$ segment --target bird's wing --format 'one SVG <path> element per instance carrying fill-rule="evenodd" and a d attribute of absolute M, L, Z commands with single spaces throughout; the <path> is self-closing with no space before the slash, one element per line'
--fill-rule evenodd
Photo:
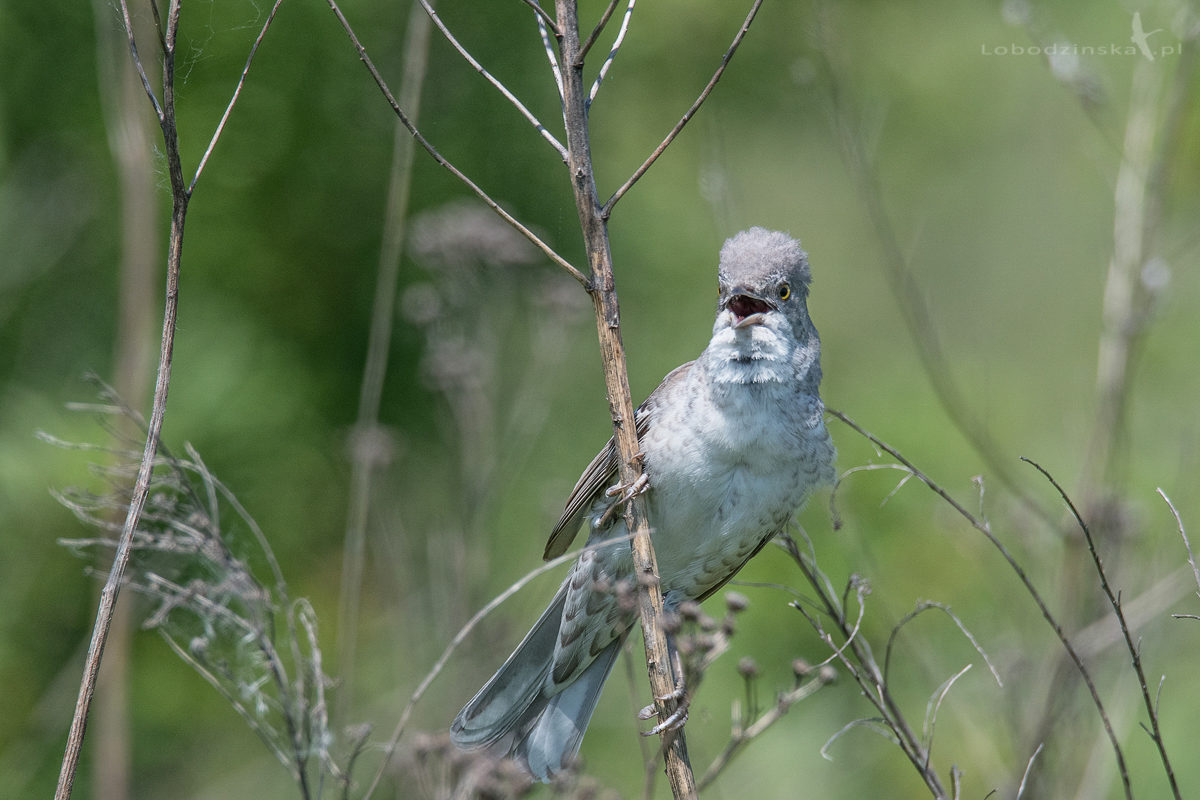
<path fill-rule="evenodd" d="M 550 535 L 543 556 L 544 560 L 550 560 L 566 552 L 576 535 L 588 511 L 613 481 L 617 473 L 617 455 L 614 437 L 610 437 L 606 444 L 585 469 L 568 497 L 563 513 Z M 670 372 L 635 413 L 636 428 L 638 437 L 644 436 L 657 410 L 658 400 L 668 388 L 681 379 L 695 362 L 688 362 Z"/>

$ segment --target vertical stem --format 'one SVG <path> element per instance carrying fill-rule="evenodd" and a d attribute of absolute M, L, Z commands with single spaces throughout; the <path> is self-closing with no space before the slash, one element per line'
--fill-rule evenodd
<path fill-rule="evenodd" d="M 1103 496 L 1115 478 L 1119 463 L 1119 446 L 1124 427 L 1133 359 L 1147 319 L 1147 309 L 1152 298 L 1140 278 L 1150 249 L 1153 232 L 1148 224 L 1148 185 L 1154 153 L 1160 77 L 1156 65 L 1139 58 L 1135 67 L 1122 158 L 1115 189 L 1113 251 L 1109 266 L 1103 301 L 1103 331 L 1100 342 L 1097 371 L 1098 408 L 1088 461 L 1090 494 Z"/>
<path fill-rule="evenodd" d="M 55 796 L 56 800 L 66 800 L 72 793 L 103 652 L 111 629 L 117 597 L 131 555 L 133 538 L 147 497 L 165 411 L 170 381 L 178 298 L 178 282 L 181 260 L 184 225 L 190 195 L 183 178 L 175 119 L 174 94 L 174 52 L 179 20 L 179 0 L 172 0 L 167 19 L 163 51 L 163 99 L 161 110 L 151 91 L 150 96 L 158 114 L 164 142 L 173 201 L 167 263 L 166 292 L 158 369 L 153 402 L 144 448 L 125 521 L 110 570 L 101 594 L 72 721 L 69 731 Z M 127 30 L 135 62 L 140 69 L 133 43 L 133 30 Z M 128 24 L 128 7 L 121 3 Z"/>
<path fill-rule="evenodd" d="M 385 465 L 382 440 L 385 435 L 379 424 L 379 412 L 388 362 L 388 350 L 392 335 L 399 267 L 405 238 L 415 143 L 407 128 L 397 121 L 383 238 L 356 423 L 353 431 L 351 488 L 343 553 L 343 565 L 338 636 L 338 669 L 343 683 L 335 706 L 334 723 L 339 727 L 344 724 L 353 701 L 362 574 L 364 569 L 368 514 L 373 493 L 372 484 L 376 471 Z M 415 121 L 418 117 L 421 92 L 425 77 L 431 22 L 418 0 L 414 0 L 407 28 L 404 69 L 399 101 Z"/>
<path fill-rule="evenodd" d="M 593 302 L 619 464 L 619 480 L 631 486 L 642 474 L 634 412 L 619 324 L 619 308 L 606 223 L 595 182 L 588 135 L 587 94 L 583 82 L 583 62 L 575 0 L 556 0 L 563 78 L 564 120 L 567 134 L 568 166 L 591 271 L 590 290 Z M 660 721 L 667 719 L 675 709 L 675 701 L 657 699 L 674 697 L 675 686 L 666 639 L 662 628 L 663 602 L 644 499 L 635 495 L 626 506 L 625 515 L 639 587 L 639 606 L 651 690 L 655 697 Z M 675 798 L 696 797 L 695 782 L 687 755 L 685 738 L 681 729 L 663 731 L 663 744 L 667 774 Z"/>
<path fill-rule="evenodd" d="M 116 394 L 134 404 L 150 379 L 153 362 L 152 342 L 159 240 L 153 168 L 147 154 L 152 151 L 151 134 L 144 106 L 144 91 L 136 72 L 128 61 L 126 36 L 111 26 L 111 7 L 100 0 L 94 0 L 99 89 L 109 147 L 120 183 L 121 256 L 119 264 L 118 321 L 114 351 L 114 387 Z M 129 692 L 130 650 L 134 626 L 129 606 L 117 605 L 114 614 L 105 660 L 98 675 L 92 715 L 96 750 L 92 763 L 92 791 L 96 800 L 122 800 L 131 796 L 132 744 Z M 114 419 L 116 446 L 139 439 L 142 432 L 127 418 Z M 153 36 L 153 30 L 143 16 L 140 33 Z M 120 523 L 120 510 L 112 511 L 113 523 Z"/>

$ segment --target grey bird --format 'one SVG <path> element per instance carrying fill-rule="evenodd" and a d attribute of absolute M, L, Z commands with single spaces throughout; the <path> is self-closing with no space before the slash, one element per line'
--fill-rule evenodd
<path fill-rule="evenodd" d="M 820 339 L 806 309 L 811 270 L 800 243 L 786 234 L 754 227 L 727 240 L 720 253 L 718 307 L 711 340 L 699 358 L 672 371 L 637 410 L 636 421 L 648 481 L 647 508 L 666 609 L 713 594 L 784 527 L 816 487 L 833 481 L 835 450 L 825 426 L 820 389 Z M 484 748 L 519 761 L 536 780 L 547 781 L 574 759 L 621 644 L 637 619 L 637 609 L 615 587 L 632 585 L 634 572 L 626 527 L 609 490 L 617 480 L 616 451 L 611 439 L 578 479 L 544 551 L 546 560 L 563 554 L 586 521 L 591 548 L 581 554 L 546 611 L 497 672 L 462 709 L 451 725 L 451 739 L 464 750 Z"/>

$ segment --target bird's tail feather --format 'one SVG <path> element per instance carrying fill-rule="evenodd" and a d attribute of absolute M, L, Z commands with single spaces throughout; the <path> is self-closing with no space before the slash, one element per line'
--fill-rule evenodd
<path fill-rule="evenodd" d="M 456 716 L 450 727 L 451 737 L 455 744 L 464 749 L 477 749 L 492 745 L 514 729 L 542 694 L 551 665 L 566 596 L 565 585 L 556 595 L 544 613 L 506 661 Z"/>
<path fill-rule="evenodd" d="M 577 678 L 560 692 L 552 696 L 530 721 L 529 725 L 513 751 L 535 779 L 545 782 L 572 761 L 578 752 L 585 732 L 595 709 L 603 686 L 613 666 L 623 638 L 610 643 Z"/>
<path fill-rule="evenodd" d="M 469 750 L 487 748 L 519 759 L 536 780 L 547 781 L 576 755 L 606 679 L 612 668 L 624 637 L 619 638 L 606 647 L 576 679 L 557 692 L 548 680 L 566 596 L 564 586 L 509 658 L 457 715 L 450 727 L 451 739 L 458 747 Z"/>

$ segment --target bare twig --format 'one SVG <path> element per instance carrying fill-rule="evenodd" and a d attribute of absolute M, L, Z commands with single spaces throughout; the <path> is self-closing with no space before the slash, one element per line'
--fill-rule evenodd
<path fill-rule="evenodd" d="M 1016 795 L 1016 800 L 1021 800 L 1027 785 L 1032 769 L 1037 758 L 1044 748 L 1044 743 L 1039 743 L 1034 752 L 1030 757 L 1027 763 L 1020 782 Z"/>
<path fill-rule="evenodd" d="M 617 446 L 619 481 L 633 487 L 642 474 L 634 410 L 620 330 L 620 316 L 606 222 L 598 197 L 591 158 L 578 17 L 575 0 L 555 0 L 560 32 L 560 62 L 563 66 L 564 114 L 568 148 L 570 176 L 592 276 L 591 289 L 615 441 Z M 637 494 L 625 506 L 625 525 L 629 533 L 638 589 L 639 609 L 651 689 L 656 701 L 663 740 L 667 775 L 675 798 L 694 798 L 696 790 L 682 730 L 663 725 L 675 711 L 677 693 L 667 643 L 662 627 L 663 605 L 644 496 Z"/>
<path fill-rule="evenodd" d="M 938 712 L 945 698 L 958 679 L 971 669 L 972 665 L 968 663 L 956 673 L 942 683 L 930 698 L 927 703 L 923 734 L 925 750 L 925 760 L 924 765 L 925 769 L 929 769 L 934 735 Z"/>
<path fill-rule="evenodd" d="M 699 109 L 713 90 L 748 31 L 763 0 L 755 0 L 741 27 L 723 57 L 720 65 L 696 100 L 661 143 L 621 187 L 610 197 L 601 210 L 601 216 L 606 219 L 610 216 L 615 205 L 649 169 L 674 140 Z"/>
<path fill-rule="evenodd" d="M 845 609 L 845 601 L 840 601 L 829 590 L 829 581 L 810 559 L 805 558 L 793 538 L 785 533 L 777 537 L 817 595 L 819 602 L 819 611 L 831 619 L 845 643 L 839 647 L 829 632 L 825 631 L 819 619 L 799 602 L 792 603 L 833 651 L 834 655 L 860 687 L 863 695 L 880 713 L 880 717 L 854 721 L 830 738 L 822 749 L 822 755 L 828 759 L 827 748 L 845 732 L 859 725 L 869 725 L 899 746 L 935 798 L 946 798 L 947 794 L 936 771 L 930 767 L 928 749 L 912 729 L 892 695 L 890 688 L 868 644 L 857 632 L 863 616 L 862 609 L 866 583 L 858 579 L 856 596 L 860 610 L 858 620 L 851 628 Z"/>
<path fill-rule="evenodd" d="M 402 125 L 397 122 L 378 271 L 357 413 L 351 447 L 352 467 L 347 515 L 339 619 L 337 657 L 342 684 L 335 717 L 341 723 L 353 701 L 359 603 L 365 556 L 366 530 L 375 474 L 383 465 L 385 447 L 381 441 L 386 435 L 378 422 L 394 321 L 399 268 L 406 234 L 414 145 L 413 139 Z M 402 103 L 415 120 L 419 115 L 421 91 L 425 78 L 430 34 L 430 20 L 421 2 L 413 2 L 406 33 L 404 70 L 400 90 Z"/>
<path fill-rule="evenodd" d="M 136 71 L 129 69 L 129 55 L 125 32 L 110 25 L 111 5 L 103 0 L 93 0 L 99 72 L 97 86 L 104 115 L 108 143 L 119 179 L 121 247 L 118 320 L 112 370 L 117 395 L 140 398 L 153 377 L 153 341 L 144 334 L 153 329 L 158 303 L 157 275 L 161 256 L 155 164 L 146 155 L 153 151 L 153 136 L 145 110 L 144 90 Z M 99 674 L 91 717 L 94 750 L 92 759 L 93 791 L 97 800 L 128 797 L 131 792 L 133 763 L 132 746 L 133 740 L 129 677 L 132 669 L 133 609 L 130 604 L 117 604 L 106 648 L 104 666 Z M 112 424 L 112 445 L 119 446 L 145 434 L 126 418 L 115 418 Z M 128 507 L 124 504 L 111 510 L 111 519 L 118 523 L 114 532 L 117 536 Z M 138 19 L 145 30 L 149 21 Z M 136 461 L 138 453 L 126 460 Z"/>
<path fill-rule="evenodd" d="M 1042 474 L 1058 492 L 1074 518 L 1084 537 L 1102 588 L 1113 610 L 1132 660 L 1132 665 L 1136 674 L 1150 722 L 1150 735 L 1157 748 L 1174 797 L 1179 800 L 1180 793 L 1161 732 L 1157 710 L 1157 705 L 1150 695 L 1141 659 L 1140 648 L 1134 641 L 1118 596 L 1112 589 L 1089 527 L 1084 520 L 1070 497 L 1053 476 L 1037 462 L 1023 456 L 1022 460 L 1030 464 Z"/>
<path fill-rule="evenodd" d="M 138 56 L 127 2 L 122 0 L 121 9 L 135 65 L 155 109 L 163 133 L 172 197 L 171 225 L 168 249 L 166 293 L 158 370 L 149 427 L 127 514 L 107 580 L 102 591 L 56 790 L 56 800 L 66 800 L 72 792 L 98 673 L 122 581 L 131 554 L 133 537 L 149 491 L 150 481 L 164 418 L 171 374 L 184 224 L 190 195 L 184 183 L 175 119 L 174 50 L 179 21 L 179 0 L 171 0 L 164 40 L 163 75 L 163 97 L 161 105 L 155 97 Z"/>
<path fill-rule="evenodd" d="M 1162 71 L 1149 60 L 1139 59 L 1134 66 L 1130 102 L 1114 196 L 1113 246 L 1104 289 L 1102 330 L 1097 361 L 1097 409 L 1086 463 L 1090 466 L 1085 485 L 1092 494 L 1100 492 L 1100 483 L 1112 480 L 1118 467 L 1119 448 L 1137 351 L 1165 283 L 1160 280 L 1147 280 L 1157 245 L 1165 196 L 1188 110 L 1195 99 L 1193 76 L 1197 55 L 1197 34 L 1195 26 L 1184 39 L 1166 101 L 1160 100 Z"/>
<path fill-rule="evenodd" d="M 527 573 L 477 611 L 458 631 L 411 695 L 388 741 L 383 748 L 383 757 L 372 780 L 363 796 L 363 800 L 369 800 L 387 772 L 389 763 L 406 729 L 413 711 L 429 687 L 442 671 L 450 658 L 483 619 L 536 578 L 576 558 L 588 548 L 582 548 L 562 555 L 542 565 Z M 603 546 L 603 542 L 592 547 Z"/>
<path fill-rule="evenodd" d="M 418 142 L 434 159 L 439 164 L 465 185 L 491 209 L 546 254 L 548 258 L 567 272 L 585 287 L 589 285 L 589 278 L 561 256 L 531 230 L 506 211 L 479 186 L 450 162 L 420 133 L 396 99 L 361 43 L 349 22 L 335 0 L 326 0 L 373 79 L 398 118 Z"/>
<path fill-rule="evenodd" d="M 560 102 L 561 103 L 563 95 L 563 86 L 561 69 L 556 57 L 556 45 L 551 37 L 551 33 L 542 17 L 537 17 L 539 33 L 543 43 L 543 47 L 548 59 Z"/>
<path fill-rule="evenodd" d="M 592 47 L 607 25 L 620 0 L 610 0 L 597 24 L 587 39 L 580 47 L 578 57 L 580 67 Z"/>
<path fill-rule="evenodd" d="M 739 712 L 735 704 L 734 715 L 734 730 L 729 741 L 720 753 L 713 760 L 697 783 L 697 788 L 701 791 L 712 783 L 744 747 L 781 719 L 795 704 L 811 696 L 835 679 L 836 673 L 832 668 L 824 667 L 816 670 L 814 676 L 807 681 L 799 684 L 794 689 L 779 694 L 773 707 L 762 714 L 751 725 L 743 727 L 738 719 Z"/>
<path fill-rule="evenodd" d="M 902 627 L 926 611 L 936 609 L 946 614 L 954 623 L 987 665 L 998 686 L 1004 686 L 998 671 L 983 648 L 971 632 L 957 615 L 946 605 L 932 601 L 922 601 L 893 627 L 885 650 L 884 673 L 885 681 L 889 674 L 893 645 Z"/>
<path fill-rule="evenodd" d="M 992 532 L 989 525 L 974 516 L 942 487 L 922 472 L 911 462 L 896 450 L 864 429 L 844 414 L 832 409 L 827 409 L 828 413 L 837 418 L 911 470 L 916 478 L 944 500 L 961 516 L 980 532 L 1001 555 L 1019 579 L 1056 635 L 1086 685 L 1112 747 L 1124 787 L 1126 797 L 1132 800 L 1132 788 L 1123 752 L 1095 683 L 1073 644 L 1024 569 L 1004 545 Z"/>
<path fill-rule="evenodd" d="M 1200 588 L 1200 568 L 1198 566 L 1183 523 L 1180 515 L 1172 502 L 1162 488 L 1158 488 L 1157 492 L 1163 499 L 1172 513 L 1176 521 L 1177 527 L 1183 541 L 1187 556 L 1188 563 L 1193 573 L 1198 588 Z"/>
<path fill-rule="evenodd" d="M 514 106 L 552 147 L 565 162 L 567 156 L 565 147 L 553 136 L 528 108 L 470 54 L 451 32 L 428 0 L 419 0 L 432 21 L 451 45 L 467 63 L 481 75 Z"/>
<path fill-rule="evenodd" d="M 542 8 L 537 0 L 522 0 L 533 9 L 541 24 L 549 29 L 557 37 L 558 31 L 557 25 L 554 19 L 547 11 Z"/>
<path fill-rule="evenodd" d="M 163 119 L 163 109 L 153 88 L 140 58 L 135 36 L 133 23 L 127 3 L 123 0 L 120 5 L 124 29 L 127 36 L 128 46 L 133 64 L 146 94 L 152 105 L 156 116 L 161 124 Z M 158 19 L 157 6 L 154 6 L 156 22 Z"/>
<path fill-rule="evenodd" d="M 589 109 L 597 94 L 601 85 L 616 57 L 627 33 L 636 0 L 629 0 L 623 19 L 614 42 L 606 59 L 593 83 L 588 96 L 587 105 Z"/>
<path fill-rule="evenodd" d="M 878 170 L 864 142 L 861 127 L 847 97 L 847 89 L 843 71 L 835 56 L 838 52 L 827 30 L 827 24 L 819 28 L 819 47 L 820 63 L 826 73 L 831 96 L 832 120 L 844 160 L 873 229 L 883 256 L 881 265 L 930 384 L 939 402 L 950 420 L 1003 484 L 1021 498 L 1022 502 L 1049 522 L 1052 518 L 1019 484 L 1008 460 L 1000 457 L 1002 449 L 976 415 L 971 412 L 953 375 L 927 298 L 917 282 L 901 246 L 885 204 Z"/>
<path fill-rule="evenodd" d="M 234 91 L 202 157 L 199 162 L 188 188 L 188 193 L 191 194 L 213 151 L 224 130 L 226 124 L 238 99 L 255 56 L 269 29 L 283 0 L 275 1 L 261 30 L 251 48 L 245 64 Z"/>

